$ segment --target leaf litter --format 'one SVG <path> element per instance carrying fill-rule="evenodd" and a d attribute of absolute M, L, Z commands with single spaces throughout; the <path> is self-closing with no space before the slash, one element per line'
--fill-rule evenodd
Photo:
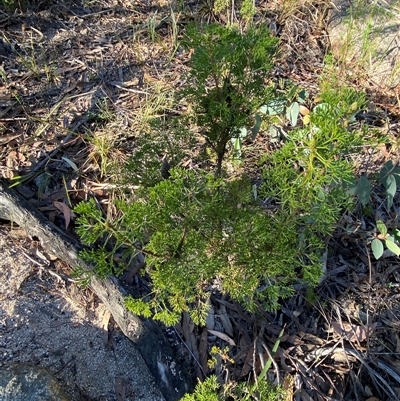
<path fill-rule="evenodd" d="M 1 90 L 0 105 L 2 176 L 22 183 L 16 189 L 22 192 L 56 224 L 67 230 L 71 222 L 70 196 L 75 203 L 93 193 L 103 206 L 112 198 L 113 184 L 99 179 L 100 165 L 99 150 L 87 132 L 103 130 L 110 141 L 109 158 L 118 158 L 130 153 L 132 140 L 123 136 L 146 123 L 146 103 L 153 99 L 151 113 L 166 113 L 156 102 L 163 88 L 172 89 L 180 84 L 180 77 L 185 71 L 186 59 L 178 51 L 170 58 L 172 18 L 170 5 L 165 2 L 100 2 L 89 5 L 64 1 L 47 10 L 16 14 L 1 20 L 3 41 L 11 44 L 9 57 L 1 62 L 7 82 Z M 368 399 L 400 398 L 399 365 L 399 359 L 400 272 L 392 255 L 376 263 L 359 244 L 369 224 L 356 214 L 347 217 L 346 224 L 365 228 L 350 230 L 340 227 L 333 240 L 335 252 L 328 258 L 325 278 L 316 290 L 314 302 L 309 303 L 305 288 L 299 287 L 295 296 L 283 303 L 282 309 L 275 314 L 260 310 L 254 316 L 229 299 L 212 298 L 210 305 L 216 312 L 207 330 L 195 327 L 187 315 L 176 329 L 184 340 L 196 375 L 203 378 L 208 369 L 211 346 L 228 347 L 229 359 L 218 371 L 221 381 L 233 381 L 258 375 L 270 354 L 257 350 L 257 340 L 262 341 L 269 350 L 273 348 L 284 325 L 285 333 L 272 357 L 279 370 L 271 369 L 271 375 L 276 380 L 277 372 L 292 397 L 299 394 L 301 400 Z M 306 2 L 298 5 L 297 13 L 291 13 L 274 2 L 260 4 L 260 12 L 271 17 L 270 22 L 280 34 L 286 53 L 277 74 L 280 78 L 290 78 L 314 94 L 316 90 L 327 45 L 322 29 L 324 12 L 323 5 Z M 386 146 L 375 152 L 351 155 L 359 167 L 360 175 L 375 170 L 395 155 Z M 384 204 L 382 195 L 365 184 L 360 190 L 362 203 Z M 115 387 L 117 400 L 125 400 L 129 390 L 122 376 L 117 376 Z M 41 189 L 34 179 L 45 173 L 51 176 Z M 383 97 L 380 103 L 395 111 L 395 107 Z M 103 329 L 110 323 L 105 312 L 101 324 Z M 194 2 L 189 2 L 188 15 L 195 12 Z M 338 302 L 341 320 L 333 318 Z M 298 111 L 306 117 L 308 109 L 301 105 Z M 399 123 L 393 122 L 394 133 L 400 131 Z M 256 146 L 269 147 L 258 140 Z"/>

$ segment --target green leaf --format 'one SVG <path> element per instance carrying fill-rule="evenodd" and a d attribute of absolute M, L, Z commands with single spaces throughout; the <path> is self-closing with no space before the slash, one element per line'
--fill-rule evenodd
<path fill-rule="evenodd" d="M 394 176 L 396 181 L 397 185 L 400 186 L 400 168 L 399 171 L 395 171 L 398 169 L 395 169 L 393 173 Z"/>
<path fill-rule="evenodd" d="M 376 223 L 378 229 L 380 233 L 384 235 L 385 237 L 387 234 L 387 228 L 383 221 L 382 220 L 378 220 Z"/>
<path fill-rule="evenodd" d="M 245 138 L 247 135 L 247 129 L 245 128 L 241 128 L 240 131 L 239 136 L 238 134 L 239 138 Z"/>
<path fill-rule="evenodd" d="M 241 138 L 239 137 L 235 137 L 237 138 L 232 138 L 231 140 L 233 144 L 234 150 L 236 151 L 240 151 L 241 149 Z"/>
<path fill-rule="evenodd" d="M 371 186 L 370 182 L 366 176 L 364 175 L 358 180 L 356 193 L 358 196 L 363 206 L 365 206 L 369 201 L 371 190 Z"/>
<path fill-rule="evenodd" d="M 260 373 L 258 377 L 258 380 L 261 380 L 265 378 L 267 372 L 271 366 L 272 364 L 272 360 L 273 359 L 269 358 L 264 367 Z M 280 342 L 283 337 L 285 327 L 283 327 L 279 335 L 279 336 L 275 342 L 273 347 L 272 350 L 272 355 L 273 355 L 277 352 Z"/>
<path fill-rule="evenodd" d="M 392 252 L 398 256 L 400 255 L 400 247 L 394 243 L 394 238 L 389 236 L 385 242 L 386 247 Z"/>
<path fill-rule="evenodd" d="M 260 107 L 259 112 L 263 114 L 266 114 L 272 116 L 281 114 L 284 112 L 286 101 L 282 100 L 274 100 Z"/>
<path fill-rule="evenodd" d="M 298 89 L 298 87 L 296 86 L 292 86 L 289 91 L 286 95 L 287 99 L 289 99 L 291 101 L 296 96 Z"/>
<path fill-rule="evenodd" d="M 62 161 L 63 159 L 76 173 L 79 170 L 76 164 L 72 161 L 66 157 L 62 157 Z"/>
<path fill-rule="evenodd" d="M 254 199 L 255 200 L 257 200 L 258 197 L 257 184 L 253 184 L 252 187 L 252 191 Z"/>
<path fill-rule="evenodd" d="M 11 178 L 11 181 L 16 181 L 11 185 L 8 187 L 11 188 L 19 185 L 25 182 L 26 181 L 33 179 L 36 175 L 41 174 L 38 172 L 30 172 L 32 173 L 28 173 L 22 176 L 15 176 Z"/>
<path fill-rule="evenodd" d="M 304 89 L 303 89 L 298 93 L 297 100 L 300 104 L 306 103 L 305 102 L 308 96 L 308 92 Z"/>
<path fill-rule="evenodd" d="M 254 141 L 260 129 L 262 120 L 261 121 L 261 116 L 258 114 L 256 114 L 255 119 L 255 124 L 251 130 L 251 137 L 252 141 Z"/>
<path fill-rule="evenodd" d="M 239 160 L 241 159 L 241 154 L 242 154 L 241 150 L 242 146 L 242 140 L 240 135 L 239 137 L 231 138 L 231 141 L 233 145 L 234 151 L 234 153 L 233 158 L 238 161 Z"/>
<path fill-rule="evenodd" d="M 287 108 L 286 115 L 287 118 L 290 122 L 293 127 L 294 127 L 297 125 L 297 121 L 300 109 L 299 104 L 300 103 L 295 102 Z"/>
<path fill-rule="evenodd" d="M 383 255 L 384 249 L 382 242 L 378 239 L 374 239 L 371 244 L 371 247 L 373 254 L 376 259 L 378 259 Z"/>
<path fill-rule="evenodd" d="M 394 167 L 393 164 L 392 160 L 387 161 L 380 171 L 379 175 L 379 179 L 381 183 L 384 183 L 385 178 L 391 173 Z"/>
<path fill-rule="evenodd" d="M 392 206 L 394 197 L 396 193 L 397 189 L 397 186 L 395 177 L 393 174 L 389 174 L 384 178 L 383 185 L 385 186 L 387 198 L 388 206 L 389 209 Z"/>

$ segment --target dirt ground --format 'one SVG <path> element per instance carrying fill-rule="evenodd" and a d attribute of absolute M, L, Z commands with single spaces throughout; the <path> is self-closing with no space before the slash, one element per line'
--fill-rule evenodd
<path fill-rule="evenodd" d="M 65 278 L 60 262 L 50 262 L 41 257 L 34 243 L 17 230 L 3 227 L 0 230 L 0 302 L 0 366 L 10 362 L 16 363 L 20 362 L 45 367 L 58 378 L 64 390 L 72 400 L 121 401 L 139 400 L 148 401 L 160 401 L 164 399 L 154 383 L 142 358 L 131 341 L 114 325 L 109 313 L 103 304 L 98 302 L 90 290 L 79 291 L 77 286 Z"/>
<path fill-rule="evenodd" d="M 194 19 L 225 23 L 226 14 L 216 15 L 208 6 L 213 1 L 130 1 L 126 0 L 64 1 L 44 2 L 33 12 L 0 15 L 0 59 L 4 85 L 0 87 L 0 176 L 8 180 L 23 176 L 19 190 L 24 192 L 24 197 L 62 229 L 67 229 L 63 213 L 55 204 L 70 205 L 93 196 L 105 205 L 113 202 L 108 172 L 110 161 L 124 161 L 135 146 L 135 140 L 150 116 L 179 112 L 169 102 L 170 92 L 179 87 L 187 71 L 187 57 L 175 47 L 181 38 L 175 32 Z M 288 400 L 358 400 L 379 401 L 400 399 L 400 267 L 398 259 L 388 256 L 377 261 L 370 258 L 361 236 L 374 230 L 371 220 L 358 210 L 344 216 L 331 242 L 332 250 L 326 264 L 326 275 L 318 288 L 311 292 L 300 286 L 291 299 L 283 300 L 281 309 L 275 313 L 250 314 L 228 299 L 212 298 L 210 308 L 213 326 L 197 328 L 187 319 L 177 328 L 191 353 L 193 368 L 198 377 L 215 373 L 227 381 L 250 380 L 258 374 L 281 332 L 285 328 L 268 377 L 273 381 L 280 378 L 286 386 L 297 391 Z M 89 290 L 82 291 L 65 276 L 70 271 L 60 262 L 46 260 L 28 234 L 6 226 L 0 227 L 0 365 L 10 362 L 26 362 L 47 367 L 60 381 L 72 400 L 90 400 L 97 401 L 162 400 L 134 347 L 116 326 L 105 308 Z M 275 72 L 277 79 L 289 79 L 317 96 L 324 58 L 330 48 L 324 26 L 327 19 L 325 1 L 277 1 L 257 1 L 257 19 L 268 25 L 282 41 L 282 60 Z M 367 92 L 374 102 L 374 115 L 383 116 L 388 136 L 395 138 L 392 148 L 385 146 L 358 163 L 360 174 L 375 171 L 390 158 L 398 164 L 400 125 L 398 114 L 399 98 L 378 93 L 371 87 Z M 207 360 L 214 345 L 225 348 L 227 335 L 236 345 L 230 346 L 225 365 L 220 360 L 215 370 L 208 369 Z M 378 208 L 385 204 L 385 198 L 374 189 L 371 202 Z M 400 203 L 396 198 L 397 222 L 400 212 Z M 284 2 L 294 9 L 284 11 Z M 208 334 L 210 328 L 221 337 Z"/>

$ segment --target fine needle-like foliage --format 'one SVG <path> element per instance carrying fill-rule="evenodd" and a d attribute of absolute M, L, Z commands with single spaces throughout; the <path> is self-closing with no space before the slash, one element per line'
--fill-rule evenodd
<path fill-rule="evenodd" d="M 320 96 L 321 102 L 310 112 L 308 123 L 302 128 L 293 130 L 282 147 L 277 151 L 265 157 L 264 184 L 260 192 L 265 197 L 270 197 L 279 203 L 297 222 L 299 256 L 303 263 L 302 275 L 305 280 L 317 284 L 320 278 L 319 272 L 321 264 L 319 261 L 326 247 L 326 241 L 333 232 L 344 208 L 349 207 L 352 203 L 352 199 L 347 190 L 353 181 L 354 175 L 348 156 L 351 151 L 365 142 L 362 130 L 350 131 L 348 126 L 356 114 L 365 107 L 366 100 L 364 94 L 351 89 L 325 84 Z"/>
<path fill-rule="evenodd" d="M 274 101 L 273 89 L 268 82 L 276 42 L 265 28 L 252 28 L 243 34 L 235 29 L 212 25 L 200 30 L 193 28 L 188 29 L 186 45 L 193 50 L 190 76 L 182 93 L 192 106 L 192 119 L 200 128 L 209 145 L 217 155 L 216 172 L 171 168 L 166 179 L 152 175 L 151 181 L 145 183 L 143 171 L 138 170 L 140 187 L 133 198 L 122 198 L 115 203 L 117 213 L 107 218 L 93 201 L 77 205 L 77 230 L 84 244 L 98 247 L 83 253 L 83 257 L 94 262 L 96 272 L 102 276 L 119 273 L 113 261 L 118 254 L 118 269 L 130 269 L 137 253 L 142 252 L 146 258 L 146 271 L 151 281 L 151 291 L 141 299 L 128 298 L 125 303 L 134 313 L 158 319 L 169 325 L 178 323 L 182 312 L 188 311 L 195 324 L 204 324 L 208 312 L 207 301 L 211 294 L 222 293 L 241 303 L 248 311 L 253 311 L 260 305 L 267 309 L 277 309 L 281 298 L 293 293 L 293 283 L 300 281 L 317 285 L 321 275 L 321 259 L 326 247 L 326 240 L 333 231 L 341 210 L 349 199 L 345 184 L 351 180 L 352 171 L 346 157 L 352 147 L 362 142 L 361 134 L 348 130 L 348 125 L 365 103 L 364 95 L 346 89 L 327 86 L 320 96 L 322 100 L 310 113 L 303 127 L 292 131 L 277 151 L 265 157 L 264 186 L 255 190 L 247 177 L 229 177 L 221 171 L 228 142 L 238 135 L 242 127 L 250 127 L 259 108 Z M 173 123 L 167 142 L 169 152 L 177 155 L 182 138 L 182 125 Z M 143 162 L 137 166 L 149 166 L 149 153 L 141 152 Z M 296 125 L 295 116 L 291 113 L 292 126 Z M 129 168 L 134 171 L 135 162 Z M 274 205 L 271 211 L 269 200 Z"/>
<path fill-rule="evenodd" d="M 108 222 L 96 212 L 97 208 L 94 202 L 78 205 L 76 211 L 82 215 L 78 219 L 78 230 L 83 242 L 90 244 L 102 238 L 113 238 L 114 245 L 111 250 L 106 242 L 99 254 L 104 261 L 105 252 L 109 249 L 109 259 L 120 247 L 125 247 L 127 255 L 135 255 L 137 251 L 136 243 L 150 237 L 143 250 L 147 258 L 148 271 L 152 277 L 153 289 L 148 305 L 131 299 L 127 303 L 136 313 L 147 314 L 152 310 L 155 318 L 171 325 L 179 320 L 181 312 L 188 310 L 195 322 L 199 324 L 204 323 L 207 313 L 206 300 L 213 291 L 227 293 L 251 310 L 255 309 L 255 300 L 265 301 L 269 308 L 277 308 L 278 297 L 290 295 L 291 291 L 289 283 L 295 279 L 293 267 L 296 262 L 296 250 L 292 245 L 297 239 L 294 222 L 283 212 L 270 216 L 257 207 L 251 196 L 250 183 L 244 179 L 239 181 L 226 181 L 205 173 L 200 174 L 182 169 L 171 169 L 171 177 L 150 188 L 142 197 L 134 202 L 121 201 L 116 204 L 121 212 L 114 222 Z M 97 222 L 90 227 L 89 216 L 96 216 Z M 96 264 L 105 265 L 96 258 Z M 85 253 L 93 259 L 94 255 Z"/>
<path fill-rule="evenodd" d="M 236 401 L 256 401 L 260 400 L 265 401 L 281 401 L 285 400 L 285 392 L 282 387 L 273 385 L 264 379 L 259 380 L 257 384 L 254 388 L 250 385 L 246 383 L 231 386 L 227 385 L 221 386 L 218 382 L 216 376 L 211 376 L 203 382 L 198 383 L 193 394 L 186 394 L 180 401 L 225 401 L 229 400 Z"/>
<path fill-rule="evenodd" d="M 184 92 L 194 111 L 194 120 L 197 126 L 202 128 L 202 133 L 206 138 L 209 145 L 217 154 L 217 163 L 216 174 L 221 175 L 222 163 L 228 144 L 231 139 L 239 136 L 241 128 L 254 126 L 254 113 L 273 96 L 272 86 L 267 84 L 267 78 L 273 66 L 274 57 L 277 51 L 277 39 L 273 37 L 265 26 L 251 27 L 244 35 L 234 28 L 227 28 L 214 24 L 201 29 L 193 26 L 188 29 L 184 45 L 193 51 L 191 62 L 191 72 Z"/>

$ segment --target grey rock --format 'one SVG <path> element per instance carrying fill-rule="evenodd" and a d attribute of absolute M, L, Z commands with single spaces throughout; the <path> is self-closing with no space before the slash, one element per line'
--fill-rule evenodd
<path fill-rule="evenodd" d="M 56 379 L 45 369 L 40 367 L 23 364 L 11 364 L 0 367 L 0 401 L 70 401 L 64 393 Z"/>

